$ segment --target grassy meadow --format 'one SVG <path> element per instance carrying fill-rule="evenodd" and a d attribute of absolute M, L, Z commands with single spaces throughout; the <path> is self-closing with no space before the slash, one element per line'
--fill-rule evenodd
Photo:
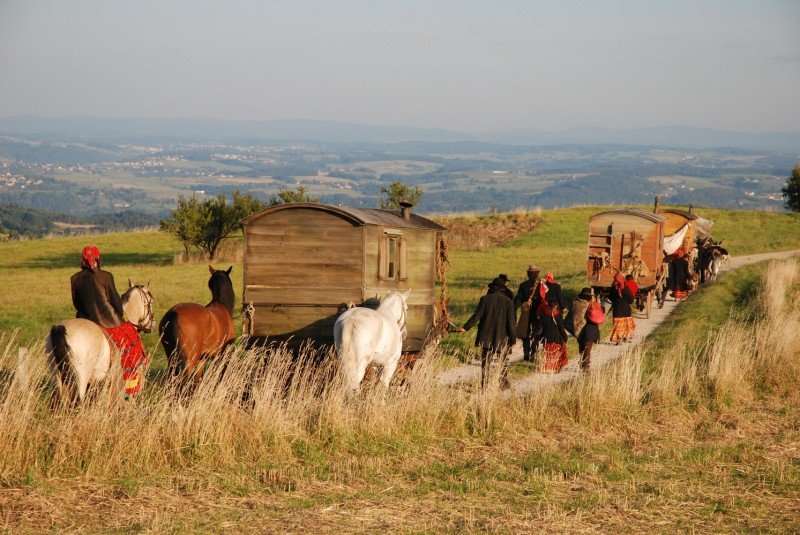
<path fill-rule="evenodd" d="M 249 530 L 267 532 L 577 532 L 600 531 L 790 532 L 800 530 L 797 504 L 800 499 L 800 359 L 795 345 L 800 332 L 800 263 L 786 261 L 752 266 L 723 275 L 718 283 L 693 295 L 647 345 L 588 376 L 523 397 L 505 398 L 495 391 L 480 395 L 438 385 L 435 374 L 448 360 L 433 352 L 413 374 L 407 387 L 384 392 L 373 388 L 352 399 L 339 384 L 323 380 L 324 371 L 307 365 L 290 371 L 286 355 L 272 354 L 272 365 L 264 370 L 259 355 L 235 349 L 224 377 L 213 366 L 195 397 L 179 400 L 172 386 L 156 376 L 140 399 L 109 410 L 103 403 L 50 413 L 43 350 L 33 346 L 27 377 L 16 376 L 16 344 L 0 345 L 0 527 L 11 532 L 209 532 Z M 556 274 L 571 297 L 583 286 L 586 221 L 597 207 L 542 212 L 542 223 L 531 233 L 486 250 L 452 250 L 448 279 L 455 320 L 465 321 L 488 281 L 502 271 L 517 280 L 531 261 Z M 18 326 L 20 343 L 41 339 L 51 323 L 72 315 L 68 284 L 85 237 L 0 244 L 7 282 L 0 291 L 0 328 L 8 335 Z M 171 265 L 180 245 L 160 233 L 92 236 L 117 280 L 151 281 L 158 317 L 176 301 L 208 301 L 207 270 L 203 264 Z M 799 218 L 783 213 L 715 213 L 715 237 L 725 239 L 733 254 L 800 248 Z M 470 346 L 474 332 L 448 340 L 451 350 Z M 233 267 L 237 291 L 241 290 L 241 268 Z M 238 403 L 247 388 L 250 402 Z"/>

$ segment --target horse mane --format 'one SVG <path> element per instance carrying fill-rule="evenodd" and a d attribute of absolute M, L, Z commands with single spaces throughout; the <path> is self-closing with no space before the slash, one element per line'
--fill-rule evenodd
<path fill-rule="evenodd" d="M 144 285 L 137 284 L 131 287 L 130 287 L 121 295 L 121 299 L 123 306 L 128 302 L 132 293 L 134 289 L 137 289 L 144 288 L 145 285 Z"/>
<path fill-rule="evenodd" d="M 209 280 L 209 285 L 212 295 L 212 302 L 219 302 L 223 304 L 232 315 L 235 300 L 235 296 L 232 283 L 229 276 L 223 271 L 216 271 Z"/>

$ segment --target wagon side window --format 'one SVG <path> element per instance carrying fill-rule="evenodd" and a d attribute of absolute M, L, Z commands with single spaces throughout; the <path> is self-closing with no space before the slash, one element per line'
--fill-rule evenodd
<path fill-rule="evenodd" d="M 398 280 L 402 281 L 407 279 L 407 252 L 406 239 L 401 236 L 393 234 L 384 234 L 381 238 L 379 246 L 379 269 L 378 278 L 381 280 Z"/>

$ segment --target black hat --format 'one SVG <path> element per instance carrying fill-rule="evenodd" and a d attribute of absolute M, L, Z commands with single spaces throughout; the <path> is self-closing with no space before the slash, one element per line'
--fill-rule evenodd
<path fill-rule="evenodd" d="M 595 296 L 594 295 L 593 289 L 589 287 L 584 287 L 580 292 L 578 295 L 579 298 L 585 298 L 590 299 Z"/>
<path fill-rule="evenodd" d="M 490 288 L 499 288 L 503 286 L 504 286 L 504 282 L 500 277 L 496 277 L 488 286 Z"/>
<path fill-rule="evenodd" d="M 496 278 L 500 279 L 503 283 L 509 282 L 510 280 L 506 274 L 501 274 Z"/>

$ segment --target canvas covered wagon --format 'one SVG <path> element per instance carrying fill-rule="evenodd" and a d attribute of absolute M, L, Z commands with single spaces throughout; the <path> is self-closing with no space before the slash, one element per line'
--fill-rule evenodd
<path fill-rule="evenodd" d="M 587 266 L 587 285 L 593 287 L 598 294 L 605 294 L 611 287 L 616 274 L 632 275 L 639 286 L 639 299 L 643 306 L 645 314 L 649 316 L 653 300 L 661 295 L 660 287 L 663 283 L 663 246 L 665 217 L 656 213 L 635 209 L 619 209 L 599 213 L 590 217 Z"/>
<path fill-rule="evenodd" d="M 412 352 L 421 350 L 435 323 L 435 296 L 437 243 L 445 228 L 428 219 L 412 213 L 409 205 L 398 211 L 335 206 L 313 203 L 291 203 L 268 208 L 244 220 L 244 280 L 243 303 L 245 309 L 243 331 L 253 343 L 279 342 L 295 348 L 307 342 L 320 346 L 333 345 L 333 326 L 337 317 L 350 306 L 375 306 L 391 290 L 412 290 L 408 302 L 407 326 L 408 336 L 404 343 L 404 351 Z"/>

